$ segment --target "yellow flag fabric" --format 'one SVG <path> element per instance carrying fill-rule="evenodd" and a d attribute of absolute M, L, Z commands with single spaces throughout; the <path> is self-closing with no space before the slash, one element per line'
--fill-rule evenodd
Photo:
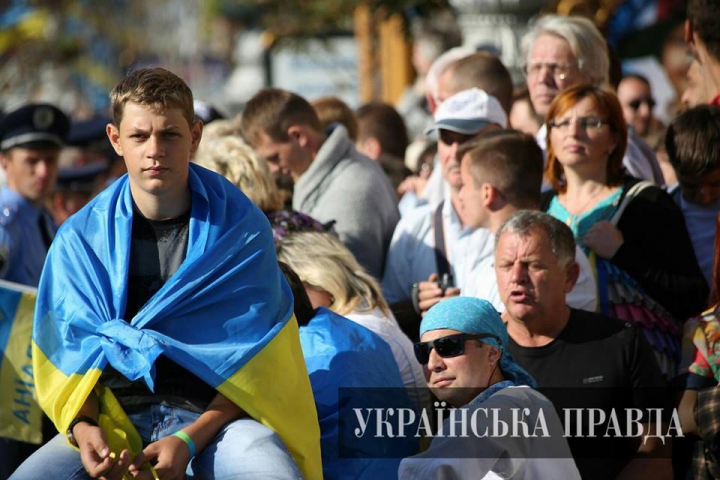
<path fill-rule="evenodd" d="M 42 443 L 41 417 L 42 413 L 37 401 L 31 355 L 32 324 L 36 298 L 36 289 L 9 282 L 0 281 L 0 349 L 2 356 L 0 367 L 0 437 L 36 444 Z"/>

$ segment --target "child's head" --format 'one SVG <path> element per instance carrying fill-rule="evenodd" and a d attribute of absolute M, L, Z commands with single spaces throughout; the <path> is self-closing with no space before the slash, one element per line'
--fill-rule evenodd
<path fill-rule="evenodd" d="M 179 109 L 191 128 L 195 124 L 195 119 L 192 92 L 185 82 L 173 73 L 165 69 L 157 67 L 136 70 L 128 75 L 114 88 L 110 94 L 115 125 L 119 127 L 122 120 L 126 104 L 130 102 L 150 108 L 158 112 L 171 108 Z"/>
<path fill-rule="evenodd" d="M 197 149 L 202 137 L 203 121 L 195 121 L 192 94 L 187 85 L 176 75 L 161 68 L 138 70 L 125 77 L 111 93 L 115 121 L 107 126 L 106 131 L 115 152 L 124 159 L 135 203 L 145 215 L 163 215 L 176 216 L 189 200 L 188 182 L 190 157 Z M 162 211 L 150 213 L 158 208 Z"/>
<path fill-rule="evenodd" d="M 675 171 L 683 195 L 687 201 L 703 205 L 708 205 L 720 199 L 720 153 L 717 148 L 720 143 L 720 107 L 705 105 L 701 105 L 688 110 L 677 116 L 668 128 L 665 140 L 667 155 Z"/>

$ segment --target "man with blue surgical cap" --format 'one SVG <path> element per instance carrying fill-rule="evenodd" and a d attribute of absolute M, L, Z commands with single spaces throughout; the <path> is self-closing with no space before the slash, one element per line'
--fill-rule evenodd
<path fill-rule="evenodd" d="M 420 328 L 421 342 L 415 344 L 415 353 L 418 361 L 423 364 L 428 386 L 442 403 L 457 408 L 450 412 L 425 452 L 402 460 L 399 470 L 399 479 L 450 478 L 556 478 L 571 479 L 580 477 L 563 434 L 562 426 L 551 402 L 541 394 L 534 390 L 535 382 L 505 349 L 508 342 L 507 332 L 499 314 L 488 301 L 475 298 L 457 297 L 448 299 L 432 307 L 422 321 Z M 528 429 L 518 428 L 517 418 L 522 418 Z"/>

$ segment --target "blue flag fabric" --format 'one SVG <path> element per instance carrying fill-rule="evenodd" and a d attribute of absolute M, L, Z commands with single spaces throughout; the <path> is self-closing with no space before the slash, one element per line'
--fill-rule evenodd
<path fill-rule="evenodd" d="M 362 438 L 355 436 L 356 410 L 364 407 L 385 408 L 403 408 L 412 409 L 414 405 L 406 391 L 390 346 L 380 337 L 368 329 L 325 308 L 319 308 L 309 324 L 300 328 L 301 343 L 315 398 L 320 426 L 324 477 L 328 480 L 337 479 L 373 479 L 396 478 L 400 460 L 407 456 L 414 455 L 419 449 L 419 442 L 411 434 L 404 438 L 386 439 L 376 438 L 369 434 Z"/>

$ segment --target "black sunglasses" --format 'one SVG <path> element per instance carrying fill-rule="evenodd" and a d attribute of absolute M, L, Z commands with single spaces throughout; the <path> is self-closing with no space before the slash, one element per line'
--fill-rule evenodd
<path fill-rule="evenodd" d="M 485 338 L 492 338 L 496 340 L 501 347 L 502 345 L 501 339 L 497 336 L 492 334 L 475 334 L 459 333 L 439 338 L 432 341 L 424 342 L 419 342 L 414 344 L 414 352 L 417 360 L 422 366 L 428 363 L 431 350 L 434 348 L 439 356 L 445 358 L 457 357 L 464 353 L 465 342 L 468 340 L 479 340 Z"/>
<path fill-rule="evenodd" d="M 643 103 L 647 104 L 649 109 L 653 109 L 656 104 L 655 100 L 651 98 L 640 98 L 642 99 L 638 99 L 628 102 L 628 105 L 634 110 L 636 110 L 640 108 L 640 107 Z"/>

